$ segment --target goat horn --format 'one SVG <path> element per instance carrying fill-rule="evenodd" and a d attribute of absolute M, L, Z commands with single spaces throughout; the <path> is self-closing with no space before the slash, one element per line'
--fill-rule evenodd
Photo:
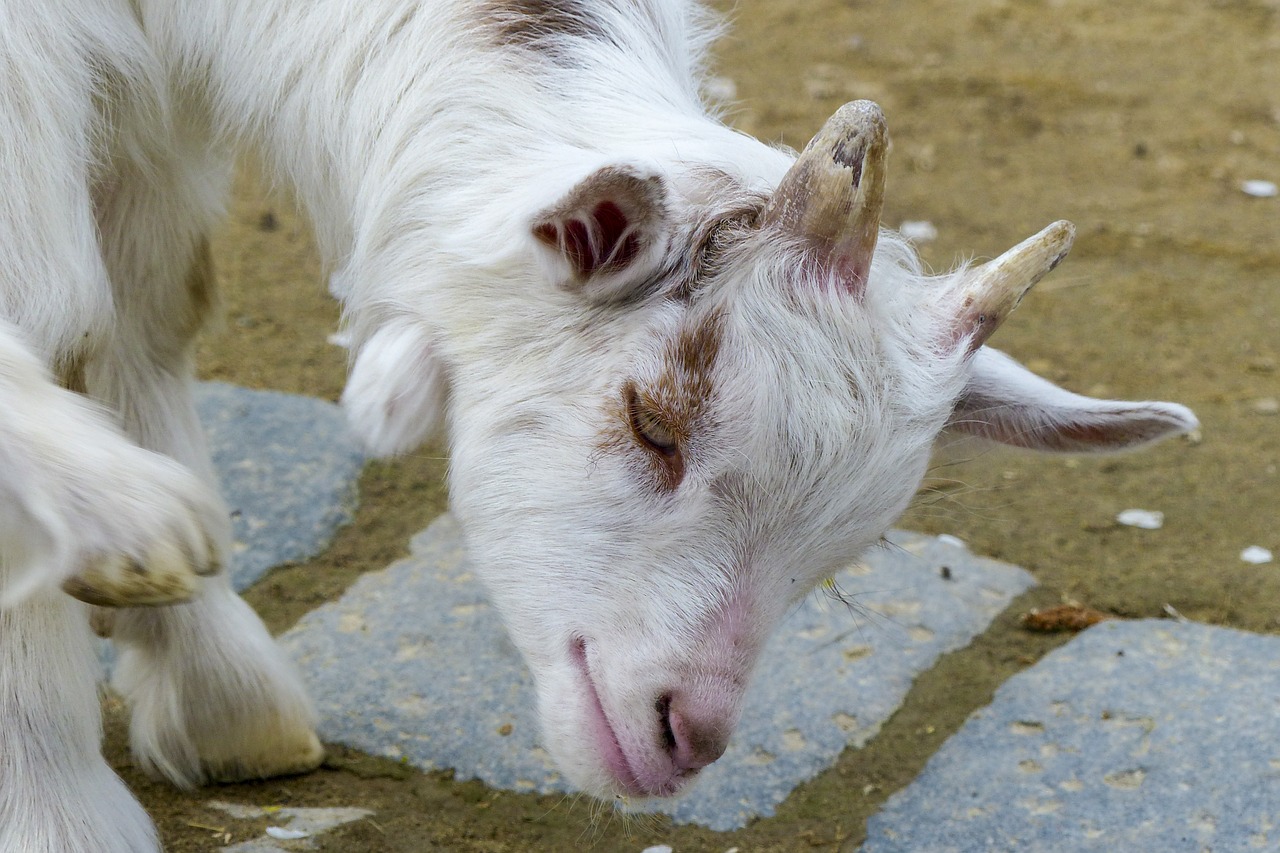
<path fill-rule="evenodd" d="M 1018 305 L 1029 290 L 1064 259 L 1071 248 L 1076 231 L 1072 223 L 1061 219 L 1010 249 L 966 278 L 959 289 L 960 309 L 957 320 L 958 338 L 968 338 L 970 352 L 976 351 Z"/>
<path fill-rule="evenodd" d="M 785 175 L 761 215 L 762 226 L 778 228 L 811 244 L 822 264 L 859 293 L 866 281 L 877 239 L 884 196 L 888 135 L 884 114 L 876 103 L 863 100 L 845 104 L 824 124 Z"/>

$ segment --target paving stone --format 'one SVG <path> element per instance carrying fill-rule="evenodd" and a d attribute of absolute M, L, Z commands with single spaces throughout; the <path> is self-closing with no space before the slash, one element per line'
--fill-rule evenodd
<path fill-rule="evenodd" d="M 998 689 L 991 705 L 975 713 L 929 762 L 922 774 L 869 821 L 864 853 L 1008 850 L 1071 853 L 1078 851 L 1235 851 L 1280 849 L 1280 638 L 1185 622 L 1149 621 L 1099 623 Z"/>
<path fill-rule="evenodd" d="M 467 563 L 455 521 L 446 515 L 413 540 L 413 556 L 358 581 L 343 598 L 308 614 L 282 641 L 302 667 L 321 713 L 321 737 L 427 769 L 454 768 L 459 779 L 478 778 L 496 788 L 549 793 L 569 790 L 539 743 L 532 681 Z M 687 797 L 655 807 L 678 820 L 724 830 L 740 826 L 756 815 L 768 815 L 800 783 L 832 765 L 845 746 L 865 744 L 899 705 L 915 677 L 947 651 L 962 647 L 1034 580 L 1019 568 L 975 557 L 961 547 L 914 534 L 893 533 L 891 545 L 838 575 L 835 582 L 866 611 L 857 613 L 817 593 L 786 620 L 765 651 L 737 734 L 725 757 L 707 769 Z"/>
<path fill-rule="evenodd" d="M 231 567 L 233 586 L 243 591 L 273 566 L 304 560 L 318 554 L 328 545 L 337 529 L 352 519 L 356 501 L 356 483 L 365 460 L 357 442 L 349 433 L 344 417 L 337 405 L 318 399 L 274 392 L 255 391 L 220 383 L 202 383 L 197 390 L 197 403 L 222 491 L 233 514 L 234 550 Z"/>

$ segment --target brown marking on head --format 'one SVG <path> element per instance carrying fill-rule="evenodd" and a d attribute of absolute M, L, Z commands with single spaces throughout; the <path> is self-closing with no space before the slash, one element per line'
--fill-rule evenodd
<path fill-rule="evenodd" d="M 615 403 L 605 411 L 609 424 L 601 443 L 601 450 L 632 454 L 643 461 L 645 473 L 658 492 L 674 491 L 683 480 L 687 469 L 687 453 L 695 436 L 712 425 L 709 406 L 715 395 L 713 372 L 722 344 L 724 318 L 720 312 L 709 312 L 695 325 L 684 328 L 667 345 L 662 355 L 663 367 L 657 377 L 649 382 L 627 381 Z M 670 446 L 650 440 L 647 428 L 651 424 L 658 424 L 663 432 L 675 440 Z"/>
<path fill-rule="evenodd" d="M 688 244 L 689 248 L 678 283 L 669 295 L 677 301 L 691 302 L 707 280 L 715 275 L 734 248 L 741 244 L 745 237 L 756 230 L 761 213 L 768 201 L 768 195 L 747 189 L 739 179 L 720 169 L 708 168 L 695 175 L 698 185 L 704 188 L 711 201 L 697 218 Z"/>
<path fill-rule="evenodd" d="M 600 20 L 593 15 L 590 0 L 484 0 L 476 10 L 477 18 L 488 26 L 499 46 L 512 46 L 538 51 L 560 38 L 604 40 L 607 34 Z"/>

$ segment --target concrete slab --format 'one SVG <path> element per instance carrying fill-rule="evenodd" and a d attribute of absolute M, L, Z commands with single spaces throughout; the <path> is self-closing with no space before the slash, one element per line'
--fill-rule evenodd
<path fill-rule="evenodd" d="M 275 565 L 305 560 L 323 551 L 338 528 L 352 519 L 357 500 L 356 484 L 365 459 L 357 442 L 348 432 L 344 416 L 336 405 L 323 400 L 273 392 L 256 391 L 220 383 L 202 383 L 197 390 L 197 405 L 223 493 L 233 514 L 234 550 L 231 569 L 235 589 L 244 590 Z"/>
<path fill-rule="evenodd" d="M 1156 620 L 1100 623 L 1000 687 L 989 707 L 977 712 L 933 757 L 917 780 L 896 795 L 869 822 L 864 853 L 1000 850 L 1071 852 L 1076 851 L 1235 851 L 1280 849 L 1280 639 L 1198 624 Z"/>
<path fill-rule="evenodd" d="M 494 787 L 543 793 L 569 790 L 539 744 L 531 680 L 467 563 L 455 521 L 446 515 L 413 540 L 414 556 L 362 579 L 341 599 L 310 613 L 282 639 L 305 673 L 322 716 L 321 737 L 428 769 L 454 768 L 459 778 L 477 778 Z M 975 557 L 956 545 L 914 534 L 894 533 L 893 543 L 837 575 L 836 583 L 866 611 L 858 614 L 817 593 L 785 622 L 766 650 L 733 745 L 683 799 L 654 807 L 683 823 L 698 823 L 721 831 L 741 826 L 754 816 L 768 815 L 799 784 L 832 765 L 844 747 L 866 743 L 897 708 L 917 674 L 931 667 L 941 654 L 963 646 L 1034 581 L 1019 568 Z"/>

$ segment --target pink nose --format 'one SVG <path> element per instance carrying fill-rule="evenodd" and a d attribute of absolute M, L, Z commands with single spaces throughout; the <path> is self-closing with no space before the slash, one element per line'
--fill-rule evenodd
<path fill-rule="evenodd" d="M 698 770 L 714 762 L 723 755 L 728 744 L 733 724 L 731 715 L 714 702 L 699 701 L 698 697 L 677 693 L 664 694 L 655 705 L 659 713 L 665 745 L 676 767 L 682 771 Z"/>

